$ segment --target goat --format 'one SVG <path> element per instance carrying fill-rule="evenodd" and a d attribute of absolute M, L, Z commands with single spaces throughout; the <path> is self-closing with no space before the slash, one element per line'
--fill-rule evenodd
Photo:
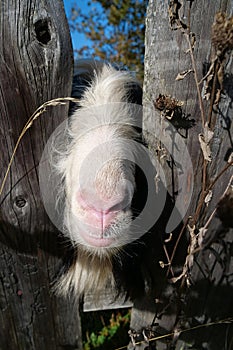
<path fill-rule="evenodd" d="M 108 286 L 119 291 L 125 291 L 133 298 L 144 293 L 150 279 L 150 270 L 153 276 L 159 267 L 158 261 L 163 258 L 162 239 L 159 233 L 163 232 L 168 212 L 161 215 L 164 201 L 155 196 L 153 168 L 146 152 L 137 147 L 138 144 L 142 145 L 141 131 L 142 115 L 142 90 L 140 85 L 130 72 L 119 70 L 108 64 L 84 62 L 79 65 L 79 72 L 77 76 L 76 93 L 80 99 L 78 108 L 73 111 L 66 128 L 62 126 L 62 136 L 60 140 L 64 151 L 57 151 L 56 141 L 52 141 L 52 147 L 46 152 L 52 154 L 52 172 L 56 174 L 60 180 L 56 193 L 57 208 L 62 208 L 55 217 L 57 221 L 62 220 L 59 226 L 71 243 L 71 247 L 67 254 L 66 262 L 56 286 L 57 293 L 68 295 L 72 292 L 79 298 L 85 293 L 93 292 L 97 295 Z M 156 221 L 157 234 L 145 234 Z M 151 192 L 150 208 L 145 210 Z M 163 199 L 167 191 L 161 191 Z"/>

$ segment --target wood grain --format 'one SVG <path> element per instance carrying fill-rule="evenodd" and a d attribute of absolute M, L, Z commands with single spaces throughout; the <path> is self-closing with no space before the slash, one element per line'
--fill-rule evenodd
<path fill-rule="evenodd" d="M 161 147 L 161 141 L 168 145 L 181 149 L 180 138 L 164 125 L 164 120 L 159 111 L 155 111 L 154 103 L 160 94 L 168 96 L 184 102 L 182 109 L 184 114 L 195 121 L 195 126 L 189 129 L 186 137 L 181 139 L 186 145 L 192 161 L 194 189 L 186 217 L 193 214 L 196 209 L 201 190 L 203 158 L 198 139 L 198 135 L 202 129 L 201 116 L 193 74 L 187 75 L 185 79 L 176 81 L 177 74 L 192 69 L 190 56 L 187 52 L 188 46 L 183 33 L 179 30 L 171 30 L 168 13 L 170 1 L 149 0 L 146 24 L 146 41 L 145 64 L 144 93 L 144 126 L 145 136 L 155 157 Z M 153 298 L 149 301 L 146 297 L 135 302 L 132 314 L 131 327 L 140 333 L 142 328 L 150 327 L 156 312 L 160 312 L 164 309 L 161 317 L 156 319 L 157 325 L 157 335 L 167 333 L 177 325 L 183 327 L 189 327 L 206 323 L 210 321 L 224 319 L 233 315 L 233 281 L 231 277 L 233 272 L 232 241 L 232 229 L 223 227 L 220 220 L 215 216 L 209 228 L 205 238 L 206 247 L 195 255 L 195 259 L 190 276 L 192 285 L 182 296 L 180 300 L 175 299 L 168 308 L 163 294 L 161 296 L 162 304 L 156 307 Z M 214 135 L 211 145 L 212 161 L 208 167 L 208 177 L 210 181 L 216 177 L 227 163 L 227 156 L 233 148 L 232 139 L 233 130 L 232 125 L 233 112 L 232 107 L 233 90 L 232 79 L 233 70 L 232 55 L 229 55 L 226 62 L 223 93 L 218 107 L 214 107 L 213 119 L 214 129 Z M 210 62 L 212 53 L 210 35 L 215 14 L 219 11 L 224 11 L 231 16 L 233 12 L 233 1 L 215 1 L 180 1 L 181 7 L 180 12 L 181 20 L 187 23 L 188 19 L 188 7 L 192 3 L 190 22 L 192 31 L 196 36 L 196 42 L 194 53 L 199 80 L 203 77 L 204 66 Z M 196 349 L 233 349 L 232 335 L 233 331 L 232 325 L 225 324 L 201 329 L 183 335 L 184 341 L 179 341 L 174 349 L 179 349 L 189 345 Z M 197 229 L 205 224 L 224 191 L 232 174 L 232 166 L 216 183 L 211 201 L 201 212 L 197 225 Z M 179 189 L 177 178 L 173 176 L 173 171 L 188 172 L 192 175 L 190 169 L 182 168 L 182 164 L 173 164 L 175 168 L 171 168 L 171 159 L 168 154 L 161 163 L 169 192 L 176 199 L 176 194 Z M 156 349 L 167 349 L 165 343 L 157 342 Z M 186 182 L 181 189 L 189 193 L 190 183 Z M 206 115 L 208 110 L 208 103 L 204 102 L 204 106 Z M 159 125 L 161 132 L 158 139 L 158 133 L 156 129 Z M 145 344 L 135 348 L 140 349 L 145 349 Z M 184 200 L 184 206 L 189 204 Z"/>
<path fill-rule="evenodd" d="M 68 106 L 50 107 L 33 125 L 24 136 L 15 156 L 14 161 L 0 200 L 0 282 L 0 349 L 78 349 L 81 345 L 79 316 L 76 308 L 70 301 L 57 298 L 51 293 L 51 284 L 59 268 L 63 254 L 63 242 L 59 239 L 57 230 L 50 222 L 45 212 L 41 201 L 38 180 L 38 167 L 43 149 L 50 134 L 68 115 Z M 19 0 L 15 1 L 5 0 L 0 3 L 0 150 L 1 157 L 0 183 L 2 180 L 17 140 L 27 120 L 39 106 L 48 100 L 55 98 L 69 96 L 71 92 L 73 57 L 68 25 L 61 0 Z"/>

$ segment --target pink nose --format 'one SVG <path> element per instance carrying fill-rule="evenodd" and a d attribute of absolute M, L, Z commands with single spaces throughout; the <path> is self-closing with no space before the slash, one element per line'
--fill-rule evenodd
<path fill-rule="evenodd" d="M 79 206 L 84 210 L 85 214 L 85 221 L 90 225 L 97 227 L 101 226 L 103 230 L 109 226 L 114 220 L 119 212 L 128 208 L 131 201 L 132 197 L 128 192 L 123 192 L 105 200 L 106 199 L 100 198 L 95 193 L 85 191 L 81 191 L 77 193 L 77 201 Z"/>
<path fill-rule="evenodd" d="M 101 226 L 101 227 L 103 230 L 107 228 L 114 220 L 118 212 L 119 211 L 98 211 L 94 208 L 88 207 L 87 211 L 89 216 L 88 224 L 95 226 Z"/>

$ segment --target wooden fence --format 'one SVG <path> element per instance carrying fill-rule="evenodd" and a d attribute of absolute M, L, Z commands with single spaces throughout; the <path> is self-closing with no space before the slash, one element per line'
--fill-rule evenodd
<path fill-rule="evenodd" d="M 55 297 L 51 292 L 51 284 L 62 262 L 63 252 L 62 238 L 47 217 L 40 197 L 38 179 L 38 165 L 48 137 L 68 115 L 68 105 L 62 105 L 55 108 L 48 107 L 46 112 L 34 122 L 23 138 L 15 155 L 11 170 L 0 199 L 0 350 L 13 349 L 25 350 L 42 349 L 82 349 L 79 310 L 68 300 Z M 5 0 L 0 2 L 0 180 L 1 184 L 15 145 L 24 126 L 34 111 L 46 101 L 60 97 L 71 96 L 73 57 L 68 25 L 61 0 Z M 192 73 L 182 80 L 175 80 L 178 73 L 186 72 L 191 66 L 191 59 L 187 52 L 187 42 L 179 27 L 174 31 L 174 25 L 182 26 L 190 15 L 190 23 L 196 39 L 194 52 L 198 76 L 202 79 L 204 66 L 210 64 L 211 56 L 210 29 L 214 19 L 214 14 L 220 10 L 225 11 L 229 14 L 233 12 L 232 1 L 224 0 L 208 1 L 204 0 L 180 2 L 176 1 L 158 1 L 150 0 L 148 4 L 145 67 L 144 104 L 153 105 L 159 95 L 170 96 L 180 101 L 185 101 L 182 117 L 188 116 L 186 120 L 195 119 L 195 125 L 187 124 L 185 142 L 193 163 L 194 191 L 188 214 L 192 215 L 200 198 L 200 184 L 203 178 L 203 157 L 197 135 L 202 131 L 197 93 Z M 175 308 L 169 308 L 171 300 L 155 302 L 154 294 L 134 301 L 131 324 L 135 340 L 146 339 L 141 328 L 146 327 L 148 337 L 172 331 L 177 327 L 192 327 L 232 317 L 233 313 L 232 244 L 232 230 L 223 227 L 219 219 L 215 216 L 209 229 L 205 248 L 195 255 L 190 278 L 193 285 L 175 298 Z M 232 80 L 233 72 L 232 57 L 228 55 L 223 83 L 223 94 L 220 103 L 213 113 L 214 137 L 212 145 L 212 161 L 208 168 L 209 179 L 214 180 L 226 164 L 226 156 L 233 147 L 232 142 Z M 210 327 L 204 327 L 190 333 L 186 332 L 178 347 L 194 344 L 195 349 L 233 349 L 232 325 L 224 323 Z M 216 182 L 212 199 L 199 214 L 198 224 L 204 226 L 230 179 L 231 171 L 230 167 Z M 151 136 L 156 122 L 146 114 L 143 127 L 151 132 L 147 139 L 151 148 L 158 155 L 158 146 Z M 171 159 L 165 159 L 164 169 L 173 196 L 179 189 L 175 189 L 171 169 Z M 166 345 L 157 342 L 157 349 L 165 349 Z M 148 345 L 136 346 L 142 350 Z M 162 118 L 157 110 L 156 118 Z M 175 124 L 180 133 L 180 125 Z M 169 350 L 173 346 L 170 340 Z"/>
<path fill-rule="evenodd" d="M 55 276 L 62 258 L 62 245 L 59 241 L 58 232 L 48 219 L 41 201 L 38 180 L 38 167 L 43 149 L 49 136 L 58 125 L 68 116 L 68 105 L 49 108 L 33 125 L 23 138 L 17 151 L 3 193 L 0 198 L 1 204 L 0 219 L 1 223 L 0 238 L 0 349 L 70 349 L 81 348 L 80 325 L 79 315 L 69 301 L 55 298 L 50 291 L 51 283 Z M 31 115 L 40 105 L 51 99 L 71 95 L 73 56 L 68 25 L 61 0 L 20 0 L 12 1 L 5 0 L 0 3 L 0 155 L 0 183 L 1 183 L 15 145 L 24 126 Z"/>

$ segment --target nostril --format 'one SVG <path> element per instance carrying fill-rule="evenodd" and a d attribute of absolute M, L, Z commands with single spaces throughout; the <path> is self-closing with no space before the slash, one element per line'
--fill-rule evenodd
<path fill-rule="evenodd" d="M 79 191 L 77 194 L 77 200 L 78 204 L 82 209 L 86 211 L 93 212 L 94 215 L 99 216 L 107 215 L 113 212 L 117 212 L 129 209 L 132 199 L 132 195 L 131 191 L 123 189 L 125 190 L 116 194 L 109 198 L 105 197 L 90 190 L 88 191 Z"/>
<path fill-rule="evenodd" d="M 116 222 L 120 212 L 126 212 L 130 207 L 132 196 L 131 192 L 126 190 L 125 188 L 110 198 L 106 198 L 102 193 L 100 194 L 94 191 L 94 189 L 90 187 L 88 190 L 80 190 L 76 193 L 77 209 L 77 214 L 82 213 L 85 222 L 93 227 L 97 228 L 101 228 L 101 232 L 112 225 Z"/>
<path fill-rule="evenodd" d="M 115 204 L 110 207 L 105 211 L 106 213 L 115 211 L 119 211 L 128 209 L 131 203 L 132 198 L 129 197 L 131 196 L 125 195 L 124 199 L 120 201 L 118 200 L 117 202 L 117 199 Z M 110 202 L 109 204 L 111 204 Z"/>

